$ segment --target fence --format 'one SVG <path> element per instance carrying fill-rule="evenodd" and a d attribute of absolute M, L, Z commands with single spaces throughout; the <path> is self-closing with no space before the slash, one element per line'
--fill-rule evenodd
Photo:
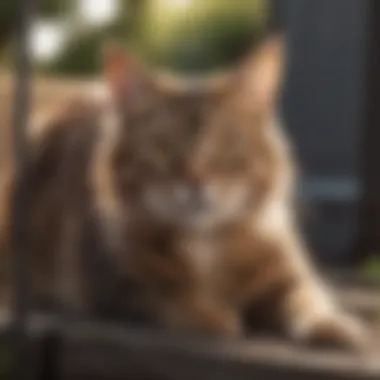
<path fill-rule="evenodd" d="M 366 52 L 369 19 L 368 15 L 370 1 L 350 0 L 283 0 L 281 14 L 290 38 L 290 61 L 283 107 L 286 124 L 292 137 L 301 166 L 303 176 L 301 185 L 302 193 L 313 209 L 313 215 L 306 223 L 307 231 L 313 246 L 324 261 L 343 263 L 350 260 L 351 250 L 357 236 L 359 220 L 357 210 L 363 193 L 363 185 L 361 176 L 362 144 L 364 129 L 363 107 L 366 88 Z"/>

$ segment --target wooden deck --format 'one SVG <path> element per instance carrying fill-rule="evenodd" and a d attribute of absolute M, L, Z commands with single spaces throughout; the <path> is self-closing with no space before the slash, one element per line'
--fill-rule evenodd
<path fill-rule="evenodd" d="M 161 332 L 89 321 L 66 321 L 36 314 L 30 317 L 29 334 L 36 372 L 43 373 L 46 379 L 54 379 L 54 373 L 60 372 L 63 380 L 126 379 L 133 379 L 155 380 L 159 379 L 188 380 L 198 379 L 239 380 L 257 379 L 262 380 L 352 380 L 356 379 L 371 380 L 380 379 L 380 290 L 378 286 L 359 285 L 352 280 L 340 282 L 338 293 L 347 308 L 367 316 L 373 329 L 372 340 L 365 351 L 353 353 L 335 350 L 317 349 L 294 343 L 283 339 L 257 335 L 238 341 L 207 340 L 189 337 L 169 335 Z M 3 322 L 10 316 L 3 314 Z"/>
<path fill-rule="evenodd" d="M 204 340 L 165 335 L 156 331 L 140 330 L 91 322 L 72 322 L 64 325 L 59 336 L 48 333 L 40 326 L 49 326 L 35 318 L 34 323 L 34 334 L 30 333 L 31 342 L 34 347 L 33 355 L 36 359 L 37 371 L 45 372 L 47 367 L 51 375 L 59 372 L 64 380 L 107 379 L 176 379 L 193 380 L 202 379 L 213 380 L 245 379 L 276 380 L 288 379 L 297 380 L 327 380 L 352 379 L 375 380 L 380 378 L 380 331 L 374 330 L 373 343 L 367 351 L 360 353 L 348 353 L 329 350 L 318 350 L 295 344 L 283 340 L 265 337 L 252 337 L 239 341 Z"/>

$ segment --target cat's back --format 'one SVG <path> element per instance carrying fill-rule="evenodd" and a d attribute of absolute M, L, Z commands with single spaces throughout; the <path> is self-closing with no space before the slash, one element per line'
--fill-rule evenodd
<path fill-rule="evenodd" d="M 7 221 L 2 229 L 2 251 L 9 251 L 10 223 L 11 214 L 10 201 L 19 187 L 26 186 L 28 190 L 28 208 L 24 214 L 27 222 L 34 231 L 40 230 L 39 236 L 48 236 L 50 231 L 56 224 L 53 220 L 59 218 L 64 205 L 74 201 L 78 204 L 88 190 L 86 182 L 88 167 L 91 160 L 91 155 L 98 133 L 99 118 L 102 113 L 103 104 L 93 97 L 81 95 L 73 98 L 46 122 L 45 126 L 41 127 L 40 132 L 30 140 L 30 153 L 26 170 L 18 177 L 14 172 L 10 177 L 6 198 L 7 210 L 4 214 Z"/>
<path fill-rule="evenodd" d="M 38 187 L 47 182 L 52 182 L 58 179 L 63 174 L 67 175 L 67 179 L 71 179 L 76 183 L 80 182 L 85 176 L 79 176 L 80 172 L 84 173 L 91 157 L 91 152 L 98 135 L 99 123 L 104 107 L 104 105 L 92 98 L 82 96 L 72 100 L 47 122 L 47 125 L 33 143 L 29 164 L 30 171 L 33 175 L 33 183 Z M 76 172 L 77 178 L 73 177 Z"/>

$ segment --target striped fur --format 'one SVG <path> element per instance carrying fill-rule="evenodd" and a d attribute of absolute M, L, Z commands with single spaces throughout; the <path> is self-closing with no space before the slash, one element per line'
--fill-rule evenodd
<path fill-rule="evenodd" d="M 33 282 L 34 294 L 57 297 L 78 310 L 92 312 L 97 303 L 106 303 L 112 299 L 130 314 L 137 314 L 167 328 L 202 332 L 220 335 L 236 335 L 244 330 L 243 316 L 251 311 L 267 320 L 274 319 L 291 335 L 299 339 L 320 340 L 357 347 L 365 338 L 361 325 L 341 311 L 312 266 L 294 220 L 293 203 L 294 164 L 290 147 L 273 113 L 273 101 L 279 86 L 278 71 L 283 64 L 272 65 L 279 44 L 271 41 L 256 53 L 248 71 L 246 65 L 237 75 L 214 86 L 181 86 L 177 80 L 172 90 L 166 80 L 164 89 L 145 72 L 134 71 L 132 82 L 112 75 L 110 96 L 101 101 L 78 103 L 55 122 L 41 138 L 29 171 L 34 181 L 30 190 L 32 205 L 26 214 L 30 223 Z M 114 88 L 128 82 L 128 88 Z"/>

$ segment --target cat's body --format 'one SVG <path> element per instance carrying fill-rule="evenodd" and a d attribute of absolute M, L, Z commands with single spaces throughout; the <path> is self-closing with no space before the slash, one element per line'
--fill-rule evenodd
<path fill-rule="evenodd" d="M 33 260 L 33 284 L 37 294 L 49 293 L 80 309 L 91 309 L 94 298 L 106 300 L 113 294 L 125 309 L 154 321 L 170 329 L 190 330 L 223 335 L 235 335 L 243 330 L 243 315 L 258 306 L 265 319 L 276 319 L 290 334 L 303 339 L 319 339 L 357 345 L 362 339 L 360 326 L 340 312 L 309 263 L 294 222 L 292 193 L 294 165 L 288 145 L 273 114 L 273 100 L 277 91 L 278 42 L 270 41 L 258 52 L 254 61 L 237 76 L 208 86 L 164 88 L 137 68 L 132 77 L 124 76 L 125 62 L 116 54 L 111 60 L 107 74 L 113 98 L 108 104 L 78 106 L 52 127 L 42 141 L 30 169 L 35 184 L 31 189 L 32 208 L 29 216 L 31 231 L 31 256 Z"/>

